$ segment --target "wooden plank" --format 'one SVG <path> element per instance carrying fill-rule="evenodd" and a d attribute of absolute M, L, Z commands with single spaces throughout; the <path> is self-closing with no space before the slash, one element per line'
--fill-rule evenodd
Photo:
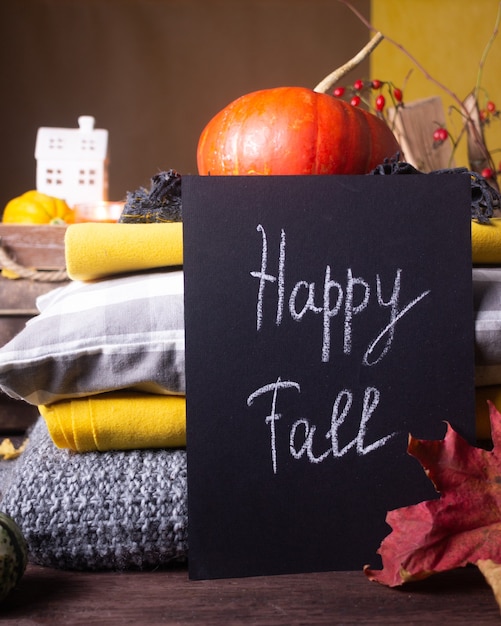
<path fill-rule="evenodd" d="M 499 624 L 499 610 L 491 591 L 476 568 L 467 568 L 433 576 L 426 580 L 398 589 L 390 589 L 368 581 L 361 571 L 202 581 L 188 581 L 186 569 L 177 567 L 149 572 L 85 572 L 63 571 L 29 565 L 24 577 L 2 604 L 2 622 L 13 624 L 49 623 L 53 626 L 72 624 L 147 624 L 219 626 L 223 624 L 292 626 L 300 624 L 319 625 L 370 623 L 374 625 L 403 624 Z"/>
<path fill-rule="evenodd" d="M 61 225 L 26 225 L 0 224 L 0 239 L 2 246 L 16 262 L 26 267 L 49 270 L 65 268 L 64 238 L 67 226 Z"/>
<path fill-rule="evenodd" d="M 35 311 L 31 315 L 36 314 L 35 303 L 37 297 L 65 284 L 68 281 L 55 283 L 47 282 L 37 282 L 21 279 L 14 280 L 0 277 L 0 316 L 6 315 L 5 310 L 17 311 L 19 316 L 21 310 L 28 310 Z"/>
<path fill-rule="evenodd" d="M 0 308 L 0 317 L 30 317 L 38 314 L 38 310 L 36 308 L 20 309 L 10 309 Z"/>
<path fill-rule="evenodd" d="M 441 98 L 437 97 L 432 97 L 405 104 L 403 107 L 388 109 L 388 116 L 391 127 L 403 151 L 401 158 L 423 172 L 429 172 L 435 170 L 454 167 L 454 161 L 452 157 L 452 146 L 449 140 L 439 144 L 433 142 L 433 132 L 440 126 L 447 126 Z"/>

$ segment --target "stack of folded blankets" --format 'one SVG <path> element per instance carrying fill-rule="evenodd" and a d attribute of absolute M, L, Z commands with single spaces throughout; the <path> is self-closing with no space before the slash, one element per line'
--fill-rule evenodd
<path fill-rule="evenodd" d="M 15 519 L 27 540 L 30 560 L 41 565 L 67 569 L 117 569 L 154 568 L 188 559 L 187 502 L 182 223 L 136 224 L 95 224 L 70 225 L 66 235 L 67 270 L 73 282 L 38 298 L 39 315 L 28 322 L 25 328 L 0 350 L 0 388 L 11 396 L 38 405 L 41 416 L 30 432 L 28 446 L 0 483 L 0 508 Z M 495 218 L 485 225 L 472 221 L 477 415 L 477 436 L 483 440 L 491 436 L 486 400 L 492 400 L 501 410 L 501 219 Z"/>
<path fill-rule="evenodd" d="M 476 421 L 477 439 L 490 440 L 490 425 L 487 401 L 491 401 L 501 412 L 501 218 L 495 217 L 485 224 L 472 221 L 473 288 L 475 325 L 475 375 Z"/>
<path fill-rule="evenodd" d="M 68 227 L 65 241 L 67 270 L 72 282 L 38 298 L 39 315 L 29 321 L 23 330 L 0 350 L 0 388 L 9 395 L 38 406 L 41 415 L 30 432 L 27 448 L 4 475 L 0 487 L 1 509 L 16 520 L 28 543 L 30 561 L 41 565 L 67 569 L 115 569 L 154 568 L 187 559 L 186 418 L 184 340 L 184 288 L 181 222 L 150 224 L 78 224 Z"/>

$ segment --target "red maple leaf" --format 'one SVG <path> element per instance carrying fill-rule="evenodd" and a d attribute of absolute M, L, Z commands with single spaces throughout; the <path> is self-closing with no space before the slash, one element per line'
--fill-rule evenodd
<path fill-rule="evenodd" d="M 366 565 L 364 570 L 369 579 L 393 587 L 428 577 L 432 574 L 472 564 L 476 564 L 493 587 L 485 568 L 501 563 L 501 415 L 493 404 L 489 403 L 492 441 L 494 445 L 491 451 L 473 447 L 453 430 L 449 423 L 444 440 L 433 441 L 421 440 L 409 436 L 408 453 L 418 459 L 440 496 L 436 499 L 390 511 L 385 519 L 393 530 L 382 542 L 378 552 L 382 556 L 383 570 L 372 570 Z"/>

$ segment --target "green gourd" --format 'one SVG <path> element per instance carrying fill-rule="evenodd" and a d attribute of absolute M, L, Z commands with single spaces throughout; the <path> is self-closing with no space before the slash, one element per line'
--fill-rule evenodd
<path fill-rule="evenodd" d="M 0 602 L 3 601 L 10 592 L 18 583 L 25 571 L 28 559 L 28 551 L 26 542 L 19 527 L 11 517 L 0 511 Z"/>

